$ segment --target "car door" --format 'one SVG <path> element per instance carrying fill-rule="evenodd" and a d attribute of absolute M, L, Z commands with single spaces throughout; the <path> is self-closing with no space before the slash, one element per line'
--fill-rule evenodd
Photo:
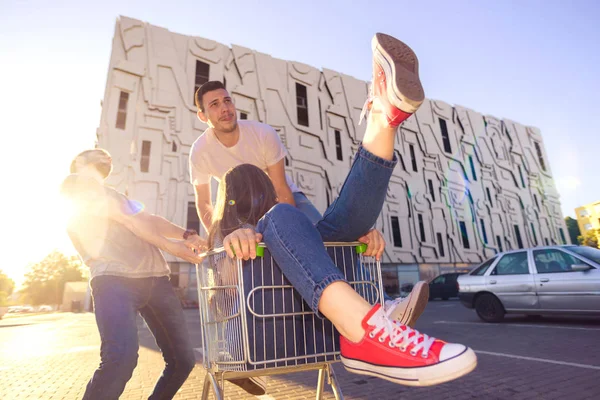
<path fill-rule="evenodd" d="M 514 310 L 533 310 L 538 309 L 539 305 L 535 290 L 535 282 L 530 268 L 528 252 L 526 250 L 506 253 L 498 260 L 493 268 L 486 276 L 486 288 L 495 294 L 501 301 L 507 311 Z"/>
<path fill-rule="evenodd" d="M 443 287 L 445 283 L 446 279 L 445 275 L 440 275 L 433 280 L 430 285 L 430 296 L 431 298 L 435 298 L 442 297 L 443 295 Z"/>
<path fill-rule="evenodd" d="M 545 310 L 574 312 L 579 311 L 600 311 L 600 271 L 590 264 L 560 249 L 541 249 L 533 251 L 533 257 L 536 269 L 535 280 L 541 309 Z M 573 271 L 573 265 L 583 265 L 590 266 L 588 271 Z"/>

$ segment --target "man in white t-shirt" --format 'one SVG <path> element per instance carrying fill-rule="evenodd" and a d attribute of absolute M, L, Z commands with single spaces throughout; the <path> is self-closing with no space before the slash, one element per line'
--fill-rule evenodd
<path fill-rule="evenodd" d="M 321 218 L 321 215 L 285 172 L 284 164 L 287 151 L 276 131 L 270 126 L 257 121 L 237 120 L 236 108 L 229 94 L 220 81 L 210 81 L 201 86 L 196 93 L 197 114 L 199 119 L 210 126 L 194 143 L 190 153 L 190 177 L 195 190 L 197 212 L 205 229 L 210 227 L 212 219 L 212 209 L 210 181 L 211 177 L 220 182 L 222 176 L 231 168 L 246 163 L 254 165 L 265 171 L 273 182 L 279 201 L 296 206 L 306 213 L 315 225 Z"/>

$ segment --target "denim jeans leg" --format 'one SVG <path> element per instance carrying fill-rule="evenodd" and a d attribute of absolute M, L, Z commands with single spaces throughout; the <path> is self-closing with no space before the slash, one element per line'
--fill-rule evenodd
<path fill-rule="evenodd" d="M 395 154 L 393 161 L 386 160 L 372 154 L 360 146 L 357 152 L 352 166 L 338 197 L 328 208 L 324 214 L 323 219 L 317 224 L 317 228 L 321 234 L 324 241 L 354 241 L 373 227 L 381 211 L 387 192 L 390 178 L 397 161 Z"/>
<path fill-rule="evenodd" d="M 111 276 L 97 276 L 91 282 L 95 315 L 101 341 L 101 362 L 87 386 L 83 400 L 117 400 L 122 393 L 137 364 L 138 356 L 137 308 L 141 302 L 141 280 Z"/>
<path fill-rule="evenodd" d="M 188 377 L 195 365 L 195 357 L 188 331 L 181 303 L 168 277 L 154 278 L 148 302 L 141 308 L 140 313 L 154 336 L 157 344 L 161 350 L 166 365 L 164 370 L 148 400 L 157 400 L 172 399 Z"/>
<path fill-rule="evenodd" d="M 332 283 L 338 281 L 345 281 L 343 274 L 333 262 L 324 245 L 321 236 L 315 227 L 304 213 L 291 205 L 282 203 L 276 205 L 264 215 L 257 225 L 257 231 L 263 235 L 263 240 L 266 244 L 272 256 L 285 276 L 319 317 L 318 306 L 323 290 Z"/>
<path fill-rule="evenodd" d="M 311 222 L 315 225 L 323 218 L 321 214 L 303 192 L 296 192 L 292 194 L 297 208 L 306 214 Z"/>

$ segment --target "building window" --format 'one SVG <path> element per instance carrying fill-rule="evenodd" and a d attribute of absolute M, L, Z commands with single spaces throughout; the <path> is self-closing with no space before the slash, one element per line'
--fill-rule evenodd
<path fill-rule="evenodd" d="M 481 218 L 480 220 L 480 224 L 482 232 L 483 240 L 486 245 L 488 244 L 487 232 L 486 231 L 484 219 Z"/>
<path fill-rule="evenodd" d="M 247 120 L 248 116 L 247 113 L 241 112 L 240 113 L 240 120 Z"/>
<path fill-rule="evenodd" d="M 540 144 L 538 142 L 534 142 L 534 146 L 538 157 L 539 163 L 543 171 L 547 171 L 546 170 L 545 164 Z"/>
<path fill-rule="evenodd" d="M 469 156 L 469 161 L 472 174 L 473 180 L 476 181 L 477 181 L 477 177 L 474 164 L 473 158 L 470 154 Z"/>
<path fill-rule="evenodd" d="M 463 247 L 466 249 L 470 249 L 470 246 L 468 234 L 465 222 L 463 221 L 459 221 L 459 223 L 461 234 Z"/>
<path fill-rule="evenodd" d="M 426 240 L 424 226 L 423 218 L 422 214 L 417 214 L 418 216 L 418 220 L 420 236 L 422 242 L 425 242 Z"/>
<path fill-rule="evenodd" d="M 514 225 L 514 227 L 515 235 L 518 247 L 518 248 L 522 249 L 524 248 L 521 236 L 519 227 L 518 225 Z"/>
<path fill-rule="evenodd" d="M 437 242 L 438 246 L 439 256 L 441 257 L 445 257 L 443 241 L 442 240 L 442 234 L 440 233 L 436 233 Z"/>
<path fill-rule="evenodd" d="M 120 94 L 118 109 L 116 121 L 116 128 L 124 130 L 126 127 L 127 108 L 129 96 L 129 93 L 121 91 Z"/>
<path fill-rule="evenodd" d="M 428 179 L 428 185 L 429 191 L 433 201 L 434 202 L 436 201 L 435 192 L 434 193 L 433 183 L 431 179 Z"/>
<path fill-rule="evenodd" d="M 532 223 L 530 223 L 531 228 L 533 236 L 534 241 L 534 245 L 536 246 L 538 245 L 537 236 L 534 224 Z"/>
<path fill-rule="evenodd" d="M 540 205 L 539 204 L 538 199 L 535 193 L 533 195 L 534 201 L 538 210 L 540 209 Z"/>
<path fill-rule="evenodd" d="M 393 237 L 393 243 L 395 247 L 402 247 L 402 241 L 400 229 L 399 225 L 399 221 L 398 217 L 392 215 L 391 220 L 392 229 Z"/>
<path fill-rule="evenodd" d="M 544 238 L 545 245 L 548 246 L 550 245 L 549 242 L 548 238 Z"/>
<path fill-rule="evenodd" d="M 201 229 L 201 224 L 200 219 L 198 215 L 196 207 L 195 202 L 188 202 L 186 229 L 193 229 L 200 233 Z"/>
<path fill-rule="evenodd" d="M 563 228 L 559 228 L 559 232 L 561 237 L 562 243 L 563 244 L 567 244 Z"/>
<path fill-rule="evenodd" d="M 579 214 L 581 218 L 582 217 L 586 217 L 589 216 L 589 211 L 588 213 L 587 209 L 583 209 L 585 210 L 581 210 Z"/>
<path fill-rule="evenodd" d="M 226 89 L 227 87 L 227 81 L 225 75 L 223 78 L 223 85 Z"/>
<path fill-rule="evenodd" d="M 177 144 L 174 142 L 172 142 L 172 152 L 176 152 L 177 150 Z"/>
<path fill-rule="evenodd" d="M 142 153 L 140 161 L 140 171 L 143 172 L 149 172 L 150 158 L 151 146 L 151 142 L 149 141 L 142 141 Z"/>
<path fill-rule="evenodd" d="M 486 187 L 486 192 L 488 200 L 491 206 L 493 207 L 493 204 L 491 195 L 489 187 Z"/>
<path fill-rule="evenodd" d="M 521 165 L 518 165 L 518 168 L 520 176 L 521 181 L 523 188 L 526 188 L 526 186 L 523 174 Z"/>
<path fill-rule="evenodd" d="M 414 147 L 411 143 L 409 146 L 410 155 L 411 159 L 412 168 L 414 172 L 418 172 L 418 170 L 415 155 Z"/>
<path fill-rule="evenodd" d="M 319 113 L 320 125 L 321 130 L 323 130 L 323 126 L 322 109 L 321 100 L 319 97 L 318 102 L 318 109 Z"/>
<path fill-rule="evenodd" d="M 584 223 L 583 229 L 584 227 L 584 231 L 586 231 L 591 230 L 593 226 L 592 225 L 591 223 L 586 223 L 585 225 Z"/>
<path fill-rule="evenodd" d="M 499 252 L 503 252 L 502 242 L 500 236 L 497 235 L 496 237 L 496 241 L 499 251 Z"/>
<path fill-rule="evenodd" d="M 343 159 L 342 147 L 341 140 L 341 134 L 339 130 L 335 130 L 334 132 L 335 136 L 336 156 L 338 160 L 342 161 Z"/>
<path fill-rule="evenodd" d="M 308 110 L 307 93 L 307 87 L 299 83 L 296 83 L 296 90 L 297 112 L 297 121 L 299 125 L 309 126 Z"/>
<path fill-rule="evenodd" d="M 446 120 L 442 119 L 443 118 L 438 118 L 440 126 L 444 150 L 447 154 L 452 152 L 450 140 L 448 131 L 447 126 Z"/>
<path fill-rule="evenodd" d="M 205 83 L 209 81 L 209 72 L 210 68 L 209 64 L 203 62 L 196 59 L 195 77 L 194 96 L 194 103 L 195 101 L 195 94 L 200 87 Z"/>

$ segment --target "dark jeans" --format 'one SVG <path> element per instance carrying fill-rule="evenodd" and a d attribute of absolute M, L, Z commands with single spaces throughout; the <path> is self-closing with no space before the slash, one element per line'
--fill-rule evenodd
<path fill-rule="evenodd" d="M 157 344 L 162 352 L 166 365 L 149 399 L 171 399 L 183 384 L 195 365 L 195 357 L 187 329 L 181 304 L 170 282 L 168 277 L 136 278 L 128 278 L 113 276 L 100 276 L 92 279 L 91 284 L 97 324 L 101 339 L 101 362 L 87 386 L 83 400 L 99 399 L 106 400 L 119 398 L 137 365 L 139 344 L 136 319 L 139 312 L 155 338 Z"/>

